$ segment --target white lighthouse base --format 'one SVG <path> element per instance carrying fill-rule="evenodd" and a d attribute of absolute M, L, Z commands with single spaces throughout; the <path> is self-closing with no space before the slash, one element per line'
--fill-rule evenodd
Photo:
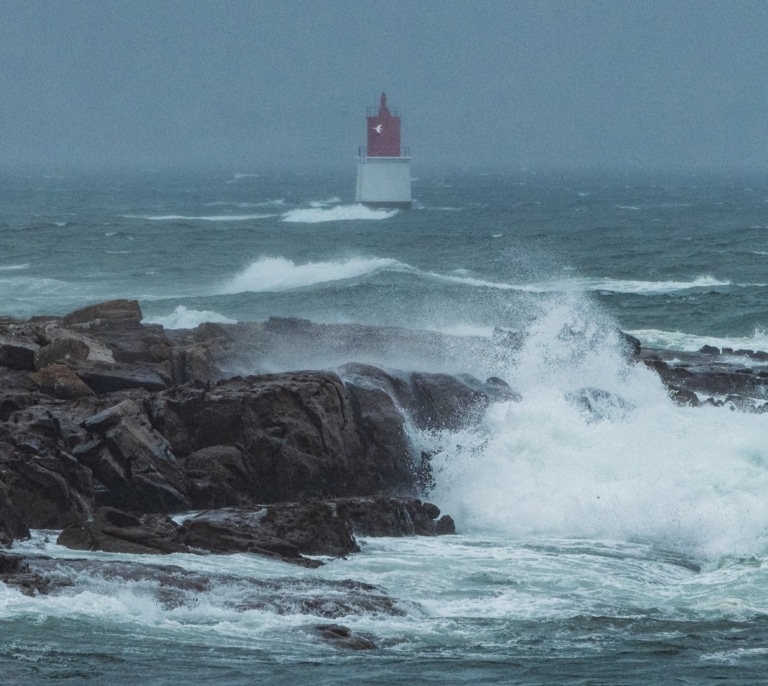
<path fill-rule="evenodd" d="M 356 202 L 372 207 L 410 209 L 412 205 L 411 186 L 410 157 L 366 157 L 360 156 L 358 160 L 356 195 Z"/>

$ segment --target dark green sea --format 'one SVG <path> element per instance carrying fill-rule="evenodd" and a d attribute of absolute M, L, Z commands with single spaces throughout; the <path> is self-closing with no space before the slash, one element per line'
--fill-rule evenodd
<path fill-rule="evenodd" d="M 715 407 L 685 408 L 673 404 L 657 377 L 644 367 L 627 363 L 616 342 L 619 328 L 650 346 L 690 352 L 705 346 L 768 351 L 768 175 L 719 174 L 422 173 L 413 182 L 413 211 L 372 210 L 353 204 L 354 174 L 269 174 L 232 171 L 0 175 L 0 317 L 60 314 L 109 298 L 137 298 L 147 322 L 185 329 L 206 321 L 233 322 L 288 317 L 436 330 L 463 336 L 492 336 L 500 330 L 525 333 L 525 344 L 513 359 L 416 359 L 371 350 L 365 360 L 398 369 L 424 369 L 501 377 L 522 394 L 523 402 L 492 405 L 476 431 L 411 435 L 415 445 L 434 454 L 435 485 L 426 496 L 455 518 L 460 535 L 435 539 L 363 539 L 361 553 L 310 571 L 249 555 L 119 557 L 243 579 L 288 579 L 281 603 L 255 608 L 244 580 L 169 601 L 155 581 L 118 581 L 85 572 L 65 572 L 72 583 L 49 596 L 28 597 L 0 585 L 0 683 L 188 684 L 353 684 L 652 684 L 764 683 L 768 672 L 768 416 Z M 326 594 L 326 582 L 348 579 L 375 584 L 399 601 L 396 615 L 355 606 L 332 620 L 373 638 L 377 651 L 343 652 L 316 638 L 310 626 L 329 619 L 308 613 L 300 594 Z M 591 423 L 564 396 L 585 386 L 604 389 L 627 400 L 632 409 Z M 59 557 L 115 558 L 105 553 L 77 553 L 55 546 L 56 532 L 39 532 L 14 548 Z M 327 368 L 348 361 L 305 350 L 291 361 L 295 366 Z M 266 368 L 240 370 L 255 373 L 286 368 L 285 358 Z"/>

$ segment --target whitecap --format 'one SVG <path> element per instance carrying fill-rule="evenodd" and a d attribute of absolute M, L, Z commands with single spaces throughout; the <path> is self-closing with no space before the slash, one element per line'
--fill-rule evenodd
<path fill-rule="evenodd" d="M 387 219 L 397 214 L 398 210 L 373 209 L 361 204 L 341 205 L 330 207 L 301 208 L 288 211 L 282 217 L 281 221 L 292 223 L 317 223 L 347 220 L 376 220 Z"/>
<path fill-rule="evenodd" d="M 299 264 L 281 257 L 263 257 L 253 263 L 222 286 L 219 293 L 230 294 L 245 292 L 272 292 L 312 286 L 323 283 L 349 279 L 367 275 L 383 270 L 412 270 L 409 266 L 389 258 L 351 258 L 343 260 L 327 262 L 310 262 Z"/>
<path fill-rule="evenodd" d="M 209 322 L 229 324 L 237 323 L 237 320 L 231 319 L 214 311 L 198 310 L 190 309 L 180 304 L 173 312 L 167 315 L 158 315 L 144 318 L 143 322 L 147 324 L 159 324 L 168 329 L 189 329 L 197 327 L 201 323 Z"/>
<path fill-rule="evenodd" d="M 198 216 L 176 215 L 123 215 L 124 218 L 139 219 L 150 221 L 199 221 L 218 222 L 241 221 L 254 220 L 267 218 L 277 216 L 273 214 L 246 214 L 244 215 L 210 215 Z"/>
<path fill-rule="evenodd" d="M 739 337 L 735 336 L 726 337 L 706 336 L 677 331 L 673 332 L 653 329 L 637 329 L 626 331 L 640 340 L 643 345 L 654 348 L 690 352 L 698 351 L 705 346 L 711 346 L 719 349 L 728 348 L 736 350 L 768 351 L 768 329 L 756 329 L 752 336 Z"/>

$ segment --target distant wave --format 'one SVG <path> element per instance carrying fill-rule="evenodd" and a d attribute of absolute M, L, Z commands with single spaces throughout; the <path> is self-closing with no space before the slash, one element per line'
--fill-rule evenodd
<path fill-rule="evenodd" d="M 426 275 L 436 279 L 474 287 L 521 291 L 532 293 L 546 293 L 592 291 L 601 291 L 630 294 L 649 295 L 694 289 L 730 286 L 732 282 L 720 280 L 707 276 L 699 277 L 690 282 L 667 281 L 650 281 L 585 278 L 564 279 L 545 282 L 522 283 L 518 284 L 494 281 L 472 276 L 465 276 L 457 269 L 458 273 L 450 274 L 426 273 Z M 747 284 L 737 284 L 742 287 Z"/>
<path fill-rule="evenodd" d="M 221 201 L 216 201 L 205 203 L 205 207 L 230 206 L 242 209 L 261 207 L 278 207 L 286 205 L 284 199 L 275 199 L 273 200 L 268 200 L 260 202 L 243 202 Z"/>
<path fill-rule="evenodd" d="M 346 220 L 379 220 L 389 218 L 397 214 L 398 210 L 371 209 L 359 203 L 352 205 L 338 205 L 330 207 L 315 207 L 307 209 L 296 209 L 286 212 L 280 221 L 296 223 L 316 223 Z"/>
<path fill-rule="evenodd" d="M 390 258 L 354 258 L 330 262 L 311 262 L 299 264 L 281 257 L 259 259 L 229 281 L 220 290 L 220 294 L 232 294 L 244 292 L 274 292 L 312 286 L 323 283 L 354 278 L 387 269 L 404 271 L 413 269 L 407 265 Z"/>
<path fill-rule="evenodd" d="M 232 176 L 235 177 L 225 183 L 230 184 L 236 183 L 241 180 L 251 178 L 259 178 L 259 174 L 251 173 L 236 173 Z"/>
<path fill-rule="evenodd" d="M 23 263 L 25 264 L 7 265 L 0 265 L 0 271 L 17 271 L 27 269 L 30 267 L 30 263 Z"/>
<path fill-rule="evenodd" d="M 651 294 L 662 293 L 701 288 L 723 287 L 733 285 L 727 280 L 719 280 L 710 276 L 700 276 L 691 281 L 654 281 L 603 279 L 583 279 L 584 286 L 589 290 L 609 291 L 619 293 Z"/>
<path fill-rule="evenodd" d="M 312 201 L 309 203 L 312 208 L 325 207 L 338 204 L 341 202 L 341 198 L 335 196 L 326 200 Z"/>
<path fill-rule="evenodd" d="M 198 216 L 172 215 L 123 215 L 124 218 L 140 219 L 151 221 L 204 221 L 217 222 L 240 221 L 262 219 L 277 216 L 273 214 L 248 214 L 246 215 L 220 215 Z"/>
<path fill-rule="evenodd" d="M 700 350 L 705 345 L 713 346 L 719 348 L 730 348 L 734 350 L 741 350 L 768 351 L 768 329 L 758 329 L 749 337 L 718 337 L 697 335 L 677 331 L 673 332 L 651 329 L 639 329 L 626 331 L 637 338 L 646 346 L 655 348 L 691 352 Z"/>
<path fill-rule="evenodd" d="M 167 315 L 148 317 L 143 318 L 143 322 L 149 324 L 159 324 L 168 329 L 189 329 L 197 327 L 200 324 L 205 322 L 226 323 L 237 323 L 237 321 L 213 311 L 204 311 L 189 309 L 182 305 L 178 305 L 173 312 Z"/>

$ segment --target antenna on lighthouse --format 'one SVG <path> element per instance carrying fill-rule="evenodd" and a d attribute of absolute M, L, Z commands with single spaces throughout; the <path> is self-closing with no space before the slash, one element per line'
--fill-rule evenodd
<path fill-rule="evenodd" d="M 387 95 L 382 92 L 378 108 L 374 107 L 368 108 L 367 123 L 367 146 L 359 148 L 357 178 L 356 201 L 372 207 L 412 208 L 410 165 L 410 155 L 401 146 L 401 121 L 397 108 L 390 109 L 387 104 Z"/>

